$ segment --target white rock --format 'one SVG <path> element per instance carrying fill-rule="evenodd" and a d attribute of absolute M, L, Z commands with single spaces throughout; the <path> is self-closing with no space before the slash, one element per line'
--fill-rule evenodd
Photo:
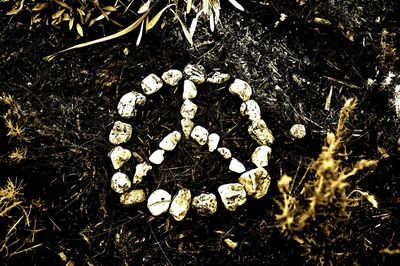
<path fill-rule="evenodd" d="M 166 191 L 162 189 L 159 189 L 155 191 L 149 196 L 147 203 L 147 207 L 153 216 L 157 216 L 168 211 L 171 201 L 171 195 Z"/>
<path fill-rule="evenodd" d="M 182 131 L 186 139 L 188 139 L 189 138 L 192 131 L 194 127 L 194 122 L 192 120 L 185 118 L 184 117 L 181 121 Z"/>
<path fill-rule="evenodd" d="M 232 156 L 231 152 L 228 148 L 222 147 L 220 148 L 217 149 L 217 150 L 221 155 L 224 159 L 230 159 Z"/>
<path fill-rule="evenodd" d="M 228 184 L 225 184 L 220 186 L 218 189 L 221 199 L 226 209 L 230 211 L 234 211 L 238 208 L 236 207 L 243 205 L 246 201 L 246 192 L 243 186 L 239 183 L 232 183 Z"/>
<path fill-rule="evenodd" d="M 131 186 L 131 182 L 129 178 L 126 174 L 120 172 L 116 172 L 112 177 L 111 182 L 111 187 L 115 192 L 119 193 L 123 193 L 128 190 L 129 190 Z"/>
<path fill-rule="evenodd" d="M 143 106 L 146 102 L 146 97 L 142 94 L 138 92 L 134 91 L 126 94 L 122 96 L 117 107 L 120 116 L 128 118 L 136 116 L 137 112 L 137 107 L 139 106 Z"/>
<path fill-rule="evenodd" d="M 193 82 L 189 80 L 185 80 L 184 83 L 183 90 L 183 94 L 182 96 L 184 100 L 188 99 L 192 99 L 196 97 L 197 95 L 197 90 L 196 86 Z"/>
<path fill-rule="evenodd" d="M 194 118 L 196 113 L 199 107 L 190 100 L 188 99 L 184 100 L 184 101 L 180 110 L 181 115 L 183 118 L 192 119 Z"/>
<path fill-rule="evenodd" d="M 248 131 L 250 135 L 258 144 L 263 145 L 270 145 L 274 142 L 274 138 L 271 131 L 270 130 L 267 126 L 264 120 L 260 119 L 259 120 L 255 120 L 251 122 L 253 123 L 248 127 Z"/>
<path fill-rule="evenodd" d="M 300 124 L 296 124 L 292 126 L 290 130 L 290 134 L 295 138 L 297 139 L 301 139 L 305 137 L 306 135 L 306 129 L 304 125 Z"/>
<path fill-rule="evenodd" d="M 163 85 L 161 78 L 154 74 L 151 74 L 144 78 L 141 84 L 143 91 L 146 95 L 148 95 L 156 93 Z"/>
<path fill-rule="evenodd" d="M 132 126 L 126 123 L 124 123 L 120 121 L 116 121 L 114 124 L 109 136 L 109 140 L 112 144 L 117 145 L 129 141 L 132 135 Z"/>
<path fill-rule="evenodd" d="M 229 166 L 229 170 L 237 173 L 242 173 L 246 171 L 245 166 L 240 162 L 236 159 L 234 158 L 232 158 L 230 163 Z"/>
<path fill-rule="evenodd" d="M 176 221 L 180 221 L 183 220 L 187 213 L 190 208 L 191 200 L 191 194 L 190 190 L 183 188 L 185 189 L 180 189 L 176 195 L 174 197 L 171 203 L 169 211 L 170 213 Z"/>
<path fill-rule="evenodd" d="M 188 64 L 184 69 L 184 73 L 186 74 L 188 79 L 196 83 L 197 84 L 199 84 L 203 83 L 206 79 L 206 73 L 204 67 L 201 65 L 196 64 L 192 65 L 193 64 Z"/>
<path fill-rule="evenodd" d="M 175 69 L 171 69 L 163 73 L 161 78 L 163 79 L 165 83 L 171 86 L 175 86 L 179 84 L 178 83 L 183 77 L 183 75 L 181 71 Z"/>
<path fill-rule="evenodd" d="M 117 146 L 110 151 L 108 155 L 110 158 L 114 169 L 118 169 L 122 167 L 125 163 L 126 162 L 130 159 L 132 155 L 130 151 L 127 149 L 122 148 L 124 147 L 118 146 Z"/>
<path fill-rule="evenodd" d="M 243 101 L 248 101 L 250 98 L 252 94 L 252 90 L 250 85 L 246 82 L 242 80 L 238 79 L 235 79 L 233 83 L 231 84 L 229 88 L 229 92 L 235 95 L 238 95 L 242 100 Z"/>
<path fill-rule="evenodd" d="M 214 133 L 213 133 L 208 136 L 208 142 L 207 140 L 208 148 L 209 152 L 214 152 L 217 148 L 220 140 L 220 136 L 218 134 Z"/>
<path fill-rule="evenodd" d="M 202 145 L 206 144 L 208 137 L 208 130 L 201 126 L 196 126 L 191 133 L 191 137 L 200 145 Z"/>
<path fill-rule="evenodd" d="M 166 151 L 170 151 L 174 150 L 176 146 L 181 139 L 181 133 L 177 131 L 174 131 L 170 133 L 165 137 L 163 139 L 159 144 L 159 147 L 164 150 Z"/>
<path fill-rule="evenodd" d="M 264 146 L 260 146 L 255 149 L 251 157 L 253 163 L 258 167 L 264 167 L 268 165 L 269 158 L 272 152 L 271 148 L 269 146 L 263 145 Z"/>
<path fill-rule="evenodd" d="M 192 206 L 200 216 L 206 216 L 211 215 L 217 211 L 217 200 L 216 196 L 212 193 L 203 193 L 199 195 L 194 197 L 192 202 Z"/>
<path fill-rule="evenodd" d="M 218 72 L 215 72 L 210 76 L 207 78 L 207 82 L 214 84 L 221 84 L 229 80 L 230 79 L 230 75 L 226 73 L 222 73 L 217 71 Z"/>
<path fill-rule="evenodd" d="M 254 198 L 258 199 L 266 195 L 267 192 L 271 181 L 271 178 L 268 173 L 265 169 L 260 167 L 260 168 L 253 169 L 242 174 L 239 179 L 239 183 L 241 183 L 244 187 L 248 195 L 253 195 Z"/>
<path fill-rule="evenodd" d="M 165 151 L 161 149 L 159 149 L 155 151 L 150 155 L 149 160 L 152 163 L 157 165 L 161 164 L 164 160 L 164 157 Z"/>
<path fill-rule="evenodd" d="M 146 201 L 146 195 L 143 189 L 135 189 L 131 191 L 125 193 L 120 196 L 120 203 L 126 206 L 130 206 L 142 203 Z"/>
<path fill-rule="evenodd" d="M 253 100 L 249 100 L 242 103 L 240 109 L 240 114 L 241 112 L 242 116 L 246 116 L 248 117 L 250 121 L 261 119 L 261 111 L 259 106 L 257 102 Z"/>
<path fill-rule="evenodd" d="M 149 164 L 145 162 L 143 163 L 139 163 L 141 164 L 136 165 L 135 173 L 133 178 L 133 182 L 134 184 L 138 184 L 142 182 L 143 178 L 143 176 L 144 178 L 151 169 L 152 171 L 152 166 Z"/>

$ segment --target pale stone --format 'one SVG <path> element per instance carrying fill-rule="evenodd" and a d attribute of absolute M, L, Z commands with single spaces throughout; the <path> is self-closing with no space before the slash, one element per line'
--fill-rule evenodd
<path fill-rule="evenodd" d="M 109 136 L 109 140 L 112 144 L 117 145 L 129 141 L 132 135 L 132 126 L 126 123 L 124 123 L 120 121 L 116 121 L 114 124 Z"/>
<path fill-rule="evenodd" d="M 250 85 L 246 82 L 242 80 L 238 79 L 235 79 L 233 83 L 231 84 L 229 88 L 229 92 L 235 95 L 238 95 L 242 100 L 243 101 L 248 101 L 250 98 L 252 94 L 252 90 Z"/>
<path fill-rule="evenodd" d="M 253 169 L 242 174 L 239 179 L 239 183 L 241 183 L 244 187 L 248 195 L 252 195 L 253 197 L 257 199 L 261 198 L 266 195 L 267 192 L 271 181 L 271 177 L 265 169 L 260 167 L 260 168 Z"/>
<path fill-rule="evenodd" d="M 219 135 L 215 133 L 211 133 L 208 137 L 207 144 L 208 144 L 208 148 L 209 152 L 214 152 L 217 148 L 220 140 L 220 136 Z"/>
<path fill-rule="evenodd" d="M 192 131 L 194 127 L 194 122 L 192 120 L 185 118 L 184 117 L 181 121 L 182 131 L 186 139 L 188 139 L 189 138 Z"/>
<path fill-rule="evenodd" d="M 194 118 L 196 113 L 199 107 L 190 100 L 188 99 L 184 100 L 184 101 L 180 110 L 181 115 L 183 118 L 192 119 Z"/>
<path fill-rule="evenodd" d="M 142 182 L 143 178 L 143 176 L 144 178 L 151 169 L 152 171 L 152 166 L 149 164 L 145 162 L 143 163 L 139 163 L 141 164 L 136 165 L 135 173 L 133 178 L 133 182 L 134 184 L 138 184 Z"/>
<path fill-rule="evenodd" d="M 206 72 L 203 66 L 202 65 L 194 64 L 188 64 L 184 69 L 184 73 L 186 74 L 187 78 L 197 84 L 199 84 L 203 83 L 206 79 Z"/>
<path fill-rule="evenodd" d="M 163 73 L 161 77 L 164 81 L 167 84 L 171 86 L 175 86 L 179 84 L 178 83 L 183 77 L 183 75 L 181 71 L 175 69 L 171 69 Z"/>
<path fill-rule="evenodd" d="M 201 126 L 196 126 L 191 133 L 191 136 L 198 144 L 204 146 L 202 145 L 206 144 L 208 137 L 208 130 Z"/>
<path fill-rule="evenodd" d="M 166 151 L 170 151 L 174 150 L 176 146 L 181 139 L 181 133 L 177 131 L 174 131 L 170 133 L 165 137 L 163 139 L 159 144 L 159 147 L 164 150 Z"/>
<path fill-rule="evenodd" d="M 124 147 L 118 146 L 114 148 L 113 148 L 108 155 L 110 158 L 114 169 L 118 169 L 122 167 L 131 157 L 132 156 L 131 152 L 127 149 L 122 148 Z"/>
<path fill-rule="evenodd" d="M 230 75 L 226 73 L 222 73 L 217 71 L 218 72 L 215 72 L 207 78 L 207 82 L 214 84 L 221 84 L 229 80 L 230 79 Z"/>
<path fill-rule="evenodd" d="M 188 99 L 192 99 L 196 97 L 197 95 L 197 90 L 196 86 L 193 82 L 189 80 L 185 80 L 184 83 L 183 90 L 183 94 L 182 96 L 184 100 Z"/>
<path fill-rule="evenodd" d="M 246 192 L 243 186 L 239 183 L 232 183 L 228 184 L 225 184 L 220 186 L 218 189 L 221 199 L 226 209 L 230 211 L 235 211 L 239 206 L 243 205 L 246 201 Z"/>
<path fill-rule="evenodd" d="M 206 216 L 211 215 L 217 211 L 217 205 L 218 205 L 216 196 L 212 193 L 203 193 L 199 195 L 194 197 L 192 202 L 192 206 L 200 216 Z"/>
<path fill-rule="evenodd" d="M 250 121 L 261 119 L 261 111 L 259 106 L 257 102 L 253 100 L 249 100 L 242 103 L 240 108 L 240 112 L 242 115 L 243 116 L 247 116 Z"/>
<path fill-rule="evenodd" d="M 224 147 L 220 147 L 222 148 L 218 148 L 217 150 L 221 155 L 224 159 L 230 159 L 232 156 L 231 152 L 228 148 Z"/>
<path fill-rule="evenodd" d="M 248 128 L 248 131 L 250 135 L 258 144 L 263 145 L 270 145 L 274 142 L 274 138 L 271 131 L 270 130 L 267 126 L 264 120 L 260 119 L 258 120 L 254 120 Z"/>
<path fill-rule="evenodd" d="M 187 213 L 190 208 L 191 200 L 191 194 L 190 190 L 183 188 L 185 189 L 180 189 L 176 195 L 174 197 L 171 203 L 169 211 L 170 213 L 176 221 L 180 221 L 183 220 Z"/>
<path fill-rule="evenodd" d="M 305 137 L 306 135 L 306 129 L 304 125 L 300 124 L 296 124 L 292 126 L 290 130 L 290 134 L 295 138 L 297 139 L 301 139 Z"/>
<path fill-rule="evenodd" d="M 161 164 L 164 160 L 164 157 L 165 151 L 161 149 L 159 149 L 155 151 L 150 155 L 149 160 L 152 163 L 157 165 Z"/>
<path fill-rule="evenodd" d="M 245 166 L 240 162 L 236 159 L 234 158 L 232 158 L 230 163 L 229 166 L 229 170 L 237 173 L 242 173 L 246 171 Z"/>
<path fill-rule="evenodd" d="M 155 191 L 149 196 L 147 203 L 147 207 L 153 216 L 157 216 L 162 214 L 168 211 L 171 201 L 171 195 L 166 191 L 162 189 L 159 189 Z"/>
<path fill-rule="evenodd" d="M 268 165 L 269 158 L 272 152 L 271 148 L 269 146 L 263 145 L 264 146 L 260 146 L 255 149 L 251 157 L 253 163 L 258 167 L 264 167 Z"/>
<path fill-rule="evenodd" d="M 126 206 L 130 206 L 142 203 L 146 201 L 146 195 L 143 189 L 135 189 L 131 191 L 125 193 L 120 196 L 120 203 Z"/>
<path fill-rule="evenodd" d="M 129 178 L 126 174 L 120 172 L 116 172 L 112 177 L 111 182 L 111 187 L 115 192 L 119 193 L 123 193 L 130 189 L 131 185 L 131 182 Z"/>
<path fill-rule="evenodd" d="M 117 107 L 120 116 L 128 118 L 136 116 L 137 112 L 137 107 L 139 106 L 143 106 L 146 102 L 146 97 L 142 94 L 138 92 L 134 91 L 126 94 L 122 96 Z"/>
<path fill-rule="evenodd" d="M 163 81 L 158 76 L 154 74 L 151 74 L 144 78 L 141 84 L 143 91 L 146 95 L 148 95 L 156 93 L 163 85 Z"/>

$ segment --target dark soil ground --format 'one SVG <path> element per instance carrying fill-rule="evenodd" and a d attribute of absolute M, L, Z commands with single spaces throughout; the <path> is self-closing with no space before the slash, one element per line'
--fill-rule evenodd
<path fill-rule="evenodd" d="M 165 265 L 210 264 L 295 265 L 313 263 L 296 242 L 285 238 L 275 226 L 275 215 L 280 211 L 274 200 L 280 200 L 276 182 L 284 172 L 300 180 L 312 159 L 317 158 L 328 132 L 335 129 L 344 99 L 356 97 L 360 103 L 350 121 L 351 137 L 347 146 L 350 164 L 360 159 L 381 159 L 376 169 L 362 172 L 350 181 L 352 187 L 375 194 L 379 204 L 378 210 L 366 205 L 354 214 L 354 224 L 347 239 L 340 241 L 342 256 L 327 254 L 337 264 L 381 265 L 394 263 L 400 256 L 381 253 L 384 248 L 397 249 L 400 241 L 400 202 L 399 121 L 394 108 L 394 86 L 400 82 L 396 77 L 388 86 L 380 85 L 391 72 L 399 75 L 398 52 L 389 52 L 399 47 L 400 9 L 397 0 L 377 1 L 345 0 L 308 1 L 303 7 L 294 1 L 281 1 L 242 1 L 246 11 L 241 13 L 224 2 L 222 6 L 222 24 L 211 34 L 205 21 L 198 26 L 193 48 L 187 43 L 178 24 L 169 21 L 162 30 L 159 26 L 144 36 L 140 47 L 135 46 L 137 32 L 109 42 L 66 53 L 48 63 L 41 58 L 76 43 L 74 34 L 43 25 L 30 30 L 29 15 L 10 16 L 0 15 L 0 90 L 12 95 L 24 110 L 23 125 L 30 140 L 22 143 L 8 138 L 2 120 L 0 131 L 0 183 L 7 177 L 23 180 L 26 200 L 35 204 L 31 214 L 36 227 L 35 242 L 44 244 L 33 251 L 19 254 L 4 261 L 7 265 L 62 265 L 71 260 L 77 265 Z M 272 184 L 266 197 L 260 200 L 251 199 L 234 213 L 221 209 L 212 217 L 200 217 L 191 210 L 184 221 L 176 222 L 167 215 L 152 218 L 144 204 L 129 208 L 121 207 L 118 196 L 110 189 L 110 179 L 114 172 L 107 155 L 112 146 L 108 141 L 108 135 L 114 121 L 121 120 L 115 109 L 120 97 L 133 89 L 139 89 L 141 80 L 150 73 L 160 74 L 170 68 L 183 69 L 187 63 L 202 63 L 208 72 L 218 69 L 249 82 L 262 109 L 264 117 L 276 138 L 268 171 L 272 177 Z M 189 141 L 179 143 L 177 151 L 167 156 L 166 163 L 156 169 L 142 184 L 150 192 L 158 188 L 164 188 L 173 194 L 181 187 L 187 187 L 195 194 L 205 191 L 215 191 L 220 184 L 234 181 L 237 177 L 228 172 L 226 163 Z M 220 134 L 224 145 L 230 148 L 250 168 L 249 156 L 257 145 L 247 135 L 247 121 L 237 113 L 241 102 L 228 94 L 226 85 L 219 86 L 201 85 L 197 101 L 201 110 L 197 122 Z M 127 147 L 146 158 L 168 132 L 179 127 L 180 92 L 164 88 L 159 94 L 148 97 L 148 102 L 135 119 L 125 120 L 132 124 L 135 132 Z M 27 158 L 16 164 L 7 159 L 7 153 L 19 145 L 27 148 Z M 307 137 L 300 141 L 291 139 L 289 128 L 297 122 L 307 127 Z M 224 242 L 227 237 L 238 243 L 236 250 L 230 250 Z M 94 28 L 87 40 L 103 36 L 103 31 Z M 315 16 L 331 21 L 331 25 L 314 23 Z M 132 174 L 135 163 L 129 162 L 122 170 Z M 330 89 L 332 93 L 330 110 L 324 109 Z M 107 35 L 118 30 L 110 25 L 103 29 Z M 288 18 L 275 27 L 281 13 L 287 14 Z M 8 9 L 0 3 L 0 14 Z M 3 104 L 0 108 L 2 114 L 8 110 Z M 128 56 L 122 51 L 129 48 Z"/>

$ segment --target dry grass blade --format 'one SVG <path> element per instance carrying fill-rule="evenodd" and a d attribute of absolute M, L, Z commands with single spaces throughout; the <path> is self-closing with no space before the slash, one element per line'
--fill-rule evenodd
<path fill-rule="evenodd" d="M 171 4 L 169 5 L 168 5 L 158 12 L 156 16 L 155 16 L 147 23 L 146 24 L 146 31 L 147 31 L 153 28 L 157 23 L 162 15 L 165 11 L 167 9 L 176 4 Z"/>
<path fill-rule="evenodd" d="M 190 13 L 192 4 L 192 0 L 187 0 L 186 13 L 189 14 Z"/>
<path fill-rule="evenodd" d="M 244 11 L 244 9 L 242 5 L 240 4 L 235 0 L 228 0 L 230 3 L 238 9 L 242 11 Z"/>
<path fill-rule="evenodd" d="M 186 26 L 175 11 L 171 10 L 176 16 L 176 17 L 180 23 L 183 31 L 186 38 L 189 42 L 192 46 L 193 45 L 193 41 L 189 31 L 188 30 Z"/>
<path fill-rule="evenodd" d="M 147 16 L 151 10 L 151 7 L 147 12 L 142 15 L 139 19 L 126 28 L 114 34 L 101 38 L 91 41 L 79 44 L 68 48 L 57 52 L 51 55 L 44 57 L 43 59 L 47 61 L 51 61 L 58 55 L 65 52 L 72 50 L 81 48 L 108 41 L 122 36 L 127 34 L 137 28 L 141 23 Z"/>

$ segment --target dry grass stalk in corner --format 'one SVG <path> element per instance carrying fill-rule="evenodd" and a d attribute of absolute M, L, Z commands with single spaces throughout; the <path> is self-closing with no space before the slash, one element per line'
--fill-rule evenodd
<path fill-rule="evenodd" d="M 336 254 L 341 254 L 335 242 L 340 238 L 346 237 L 345 232 L 338 229 L 350 219 L 352 208 L 359 204 L 363 199 L 367 199 L 376 208 L 377 202 L 372 194 L 358 190 L 350 191 L 348 178 L 355 175 L 359 171 L 376 165 L 379 161 L 362 159 L 351 166 L 345 166 L 344 162 L 347 158 L 345 143 L 348 130 L 346 126 L 352 112 L 356 107 L 357 103 L 355 99 L 348 99 L 341 110 L 337 128 L 335 133 L 327 133 L 326 143 L 323 147 L 318 159 L 311 163 L 310 170 L 312 176 L 308 176 L 301 193 L 294 195 L 291 190 L 292 178 L 286 175 L 282 176 L 278 183 L 279 189 L 283 197 L 283 201 L 277 201 L 282 213 L 276 215 L 277 225 L 285 235 L 301 244 L 306 250 L 305 254 L 321 263 L 329 262 L 330 257 Z M 353 197 L 356 193 L 359 197 Z"/>

